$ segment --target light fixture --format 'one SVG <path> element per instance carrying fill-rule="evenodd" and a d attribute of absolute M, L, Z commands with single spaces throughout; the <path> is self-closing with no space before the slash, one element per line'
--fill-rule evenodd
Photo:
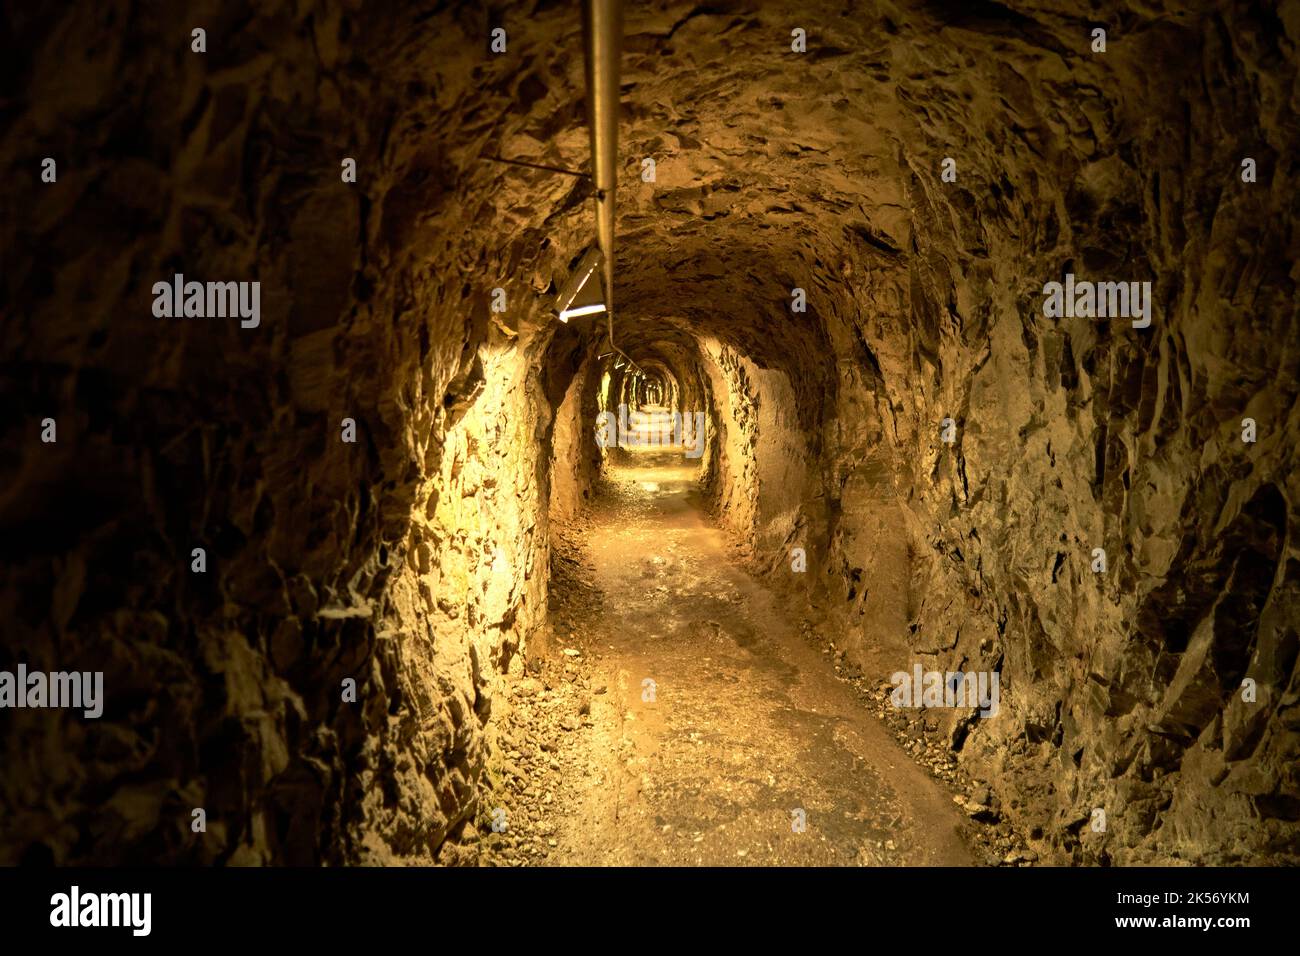
<path fill-rule="evenodd" d="M 557 297 L 556 308 L 560 321 L 565 322 L 574 317 L 605 312 L 606 302 L 599 271 L 603 263 L 603 257 L 599 249 L 593 247 L 586 250 L 577 267 Z"/>

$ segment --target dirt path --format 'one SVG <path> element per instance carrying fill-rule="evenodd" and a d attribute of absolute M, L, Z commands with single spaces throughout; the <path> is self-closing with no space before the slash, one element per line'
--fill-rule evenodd
<path fill-rule="evenodd" d="M 556 640 L 569 650 L 565 679 L 580 683 L 581 723 L 570 716 L 559 739 L 545 745 L 553 786 L 526 827 L 549 838 L 536 854 L 558 865 L 963 865 L 975 862 L 957 830 L 962 819 L 949 796 L 903 752 L 880 723 L 833 673 L 826 659 L 804 641 L 775 596 L 728 560 L 725 537 L 701 513 L 692 467 L 682 457 L 640 454 L 634 466 L 614 467 L 581 535 L 588 554 L 576 579 L 556 581 L 569 614 Z M 563 689 L 530 691 L 529 704 L 562 704 Z"/>

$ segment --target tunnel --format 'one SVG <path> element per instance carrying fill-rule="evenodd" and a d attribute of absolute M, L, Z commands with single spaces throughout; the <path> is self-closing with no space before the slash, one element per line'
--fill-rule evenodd
<path fill-rule="evenodd" d="M 591 30 L 580 4 L 243 0 L 162 5 L 76 2 L 6 8 L 3 78 L 3 456 L 0 863 L 76 865 L 815 866 L 1107 866 L 1300 864 L 1300 507 L 1295 153 L 1299 7 L 1252 3 L 875 0 L 861 4 L 650 1 L 623 5 L 614 91 L 615 179 L 602 184 L 593 160 Z M 98 717 L 30 684 L 38 671 L 102 676 Z M 590 267 L 589 249 L 604 252 L 587 281 L 607 298 L 604 311 L 560 317 L 556 302 Z"/>

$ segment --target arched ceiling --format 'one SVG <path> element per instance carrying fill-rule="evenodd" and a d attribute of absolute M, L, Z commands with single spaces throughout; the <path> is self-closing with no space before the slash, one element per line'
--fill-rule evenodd
<path fill-rule="evenodd" d="M 1055 0 L 1014 4 L 914 1 L 862 5 L 657 2 L 627 6 L 622 84 L 615 296 L 618 334 L 631 343 L 708 334 L 762 366 L 785 369 L 809 391 L 825 373 L 833 350 L 889 380 L 911 367 L 914 351 L 940 366 L 939 336 L 960 336 L 978 353 L 994 311 L 1027 308 L 1043 282 L 1072 260 L 1149 275 L 1156 250 L 1137 226 L 1144 196 L 1181 164 L 1163 152 L 1162 113 L 1190 83 L 1190 48 L 1224 42 L 1202 34 L 1187 7 L 1165 3 L 1090 15 Z M 594 234 L 594 213 L 585 179 L 490 161 L 488 155 L 582 171 L 588 164 L 580 12 L 568 4 L 539 2 L 518 7 L 457 8 L 454 27 L 431 36 L 415 17 L 371 24 L 374 62 L 390 64 L 386 81 L 406 91 L 404 110 L 383 133 L 388 165 L 405 171 L 377 210 L 392 255 L 414 254 L 442 300 L 479 297 L 500 285 L 529 305 L 519 329 L 548 334 L 550 299 Z M 507 53 L 485 54 L 488 32 L 498 24 L 508 31 Z M 1110 31 L 1107 53 L 1091 52 L 1091 29 L 1099 21 Z M 837 315 L 843 323 L 868 316 L 866 336 L 830 328 Z M 806 30 L 807 53 L 791 52 L 794 29 Z M 943 159 L 956 162 L 957 182 L 940 181 Z M 791 311 L 793 288 L 805 290 L 807 312 Z M 655 160 L 654 183 L 641 180 L 644 158 Z"/>

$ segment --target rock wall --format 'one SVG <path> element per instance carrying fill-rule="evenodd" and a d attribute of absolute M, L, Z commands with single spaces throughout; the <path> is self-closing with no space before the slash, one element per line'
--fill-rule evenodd
<path fill-rule="evenodd" d="M 1247 862 L 1296 853 L 1295 596 L 1288 570 L 1295 495 L 1290 442 L 1242 442 L 1242 418 L 1264 421 L 1275 440 L 1294 432 L 1295 363 L 1286 355 L 1266 355 L 1264 342 L 1294 338 L 1294 267 L 1286 253 L 1296 202 L 1275 192 L 1281 162 L 1257 184 L 1241 182 L 1241 152 L 1272 153 L 1278 132 L 1295 121 L 1267 113 L 1276 97 L 1241 87 L 1243 74 L 1268 84 L 1249 64 L 1268 62 L 1276 80 L 1295 74 L 1254 20 L 1229 18 L 1201 35 L 1162 21 L 1125 48 L 1115 69 L 1143 72 L 1109 84 L 1082 128 L 1052 157 L 1066 193 L 1055 203 L 989 187 L 1000 204 L 964 218 L 988 253 L 969 262 L 947 250 L 973 247 L 970 239 L 949 233 L 954 201 L 931 169 L 918 173 L 910 189 L 919 253 L 911 282 L 911 313 L 918 330 L 938 325 L 941 377 L 916 389 L 935 396 L 916 420 L 917 444 L 934 448 L 932 472 L 913 483 L 932 554 L 912 646 L 952 669 L 1000 669 L 1007 719 L 971 725 L 969 761 L 985 770 L 1011 812 L 1022 815 L 1070 859 L 1085 862 Z M 1071 271 L 1092 277 L 1154 281 L 1154 320 L 1144 331 L 1123 320 L 1044 319 L 1042 283 Z M 927 111 L 925 135 L 942 153 L 962 151 L 951 139 L 957 117 Z M 1198 45 L 1204 71 L 1239 92 L 1204 98 L 1184 46 Z M 1190 104 L 1188 113 L 1153 124 L 1145 116 L 1156 96 Z M 949 414 L 958 420 L 958 441 L 945 449 L 934 424 Z M 1054 107 L 1025 101 L 1021 114 L 1052 124 Z M 1221 126 L 1234 98 L 1244 128 L 1225 134 Z M 1241 681 L 1249 676 L 1259 687 L 1258 702 L 1244 702 Z M 1017 174 L 1021 184 L 1049 181 L 1044 169 Z M 1106 549 L 1107 571 L 1092 571 L 1096 547 Z M 1107 812 L 1105 834 L 1090 827 L 1096 808 Z M 1009 96 L 1019 81 L 1011 79 L 988 96 Z M 1125 255 L 1115 249 L 1116 235 L 1128 236 Z"/>
<path fill-rule="evenodd" d="M 0 787 L 0 863 L 331 863 L 466 860 L 496 677 L 511 667 L 544 608 L 551 398 L 538 375 L 548 341 L 542 295 L 568 263 L 530 240 L 451 229 L 499 171 L 479 160 L 487 133 L 465 135 L 462 107 L 509 97 L 521 78 L 508 66 L 488 76 L 452 30 L 428 38 L 412 13 L 352 5 L 259 3 L 246 9 L 141 10 L 124 26 L 120 11 L 77 4 L 62 10 L 6 13 L 19 56 L 5 76 L 12 109 L 0 159 L 12 181 L 31 184 L 4 197 L 5 487 L 0 520 L 7 552 L 0 595 L 11 622 L 0 664 L 104 671 L 106 710 L 95 722 L 61 711 L 7 711 L 0 754 L 10 769 Z M 151 285 L 178 272 L 197 280 L 261 282 L 261 320 L 254 329 L 220 318 L 156 319 Z M 455 128 L 465 137 L 455 150 L 427 131 Z M 57 182 L 39 183 L 43 156 L 57 157 Z M 190 49 L 193 27 L 206 28 L 206 53 Z M 41 442 L 43 418 L 57 421 L 57 442 Z M 494 313 L 493 288 L 505 288 L 510 306 Z M 356 159 L 357 182 L 343 181 L 343 158 Z M 205 548 L 205 570 L 192 571 L 192 548 Z M 194 808 L 205 810 L 206 831 L 192 830 Z"/>
<path fill-rule="evenodd" d="M 730 347 L 706 340 L 701 346 L 715 408 L 711 417 L 720 423 L 718 448 L 705 472 L 704 483 L 716 520 L 731 532 L 742 552 L 760 568 L 791 564 L 795 547 L 807 549 L 805 539 L 819 535 L 807 533 L 804 510 L 808 472 L 808 442 L 795 416 L 796 402 L 785 371 L 763 369 Z"/>
<path fill-rule="evenodd" d="M 595 364 L 589 357 L 573 379 L 556 414 L 551 464 L 552 490 L 549 505 L 550 520 L 568 521 L 581 512 L 592 498 L 602 462 L 601 450 L 593 438 L 598 413 L 596 395 L 598 385 L 591 380 L 597 375 Z"/>

